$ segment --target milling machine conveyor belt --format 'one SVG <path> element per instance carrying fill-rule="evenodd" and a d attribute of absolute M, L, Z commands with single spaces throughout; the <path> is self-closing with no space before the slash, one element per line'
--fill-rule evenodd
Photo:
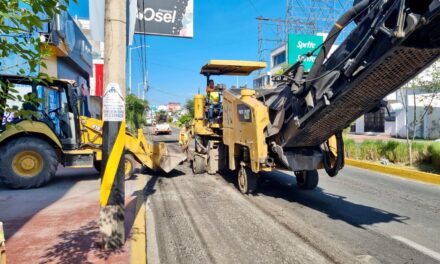
<path fill-rule="evenodd" d="M 333 27 L 329 37 L 324 44 L 303 86 L 305 91 L 313 97 L 313 106 L 307 101 L 307 109 L 299 103 L 293 103 L 294 118 L 287 118 L 281 130 L 272 137 L 276 143 L 284 148 L 315 147 L 320 145 L 333 135 L 341 131 L 365 113 L 370 111 L 379 105 L 382 99 L 405 84 L 426 68 L 436 61 L 440 56 L 440 2 L 432 0 L 415 1 L 417 0 L 385 1 L 363 0 L 349 11 L 335 24 L 346 23 L 349 17 L 353 17 L 360 12 L 359 7 L 366 12 L 363 19 L 344 41 L 335 52 L 324 61 L 324 56 L 331 47 L 336 38 L 333 34 L 339 30 L 337 26 Z M 398 14 L 405 18 L 401 34 L 397 32 L 399 26 Z M 302 102 L 301 92 L 293 96 L 292 102 Z M 291 87 L 294 94 L 296 90 L 293 82 L 287 89 Z M 280 97 L 286 94 L 284 90 Z"/>
<path fill-rule="evenodd" d="M 372 70 L 363 74 L 366 77 L 357 78 L 359 81 L 346 88 L 342 93 L 332 100 L 331 104 L 324 107 L 310 118 L 299 132 L 287 145 L 292 147 L 305 146 L 315 146 L 320 144 L 330 137 L 330 136 L 347 127 L 355 120 L 364 113 L 376 106 L 380 100 L 409 80 L 440 56 L 440 49 L 420 49 L 414 48 L 400 47 L 389 53 L 388 57 L 384 60 Z"/>

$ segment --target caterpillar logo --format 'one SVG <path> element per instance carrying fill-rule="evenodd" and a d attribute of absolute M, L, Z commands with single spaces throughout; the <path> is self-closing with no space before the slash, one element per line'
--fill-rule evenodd
<path fill-rule="evenodd" d="M 175 23 L 176 19 L 176 15 L 177 13 L 174 9 L 174 11 L 169 10 L 159 9 L 157 11 L 152 8 L 145 8 L 143 12 L 139 12 L 137 18 L 140 20 L 160 22 L 169 23 Z"/>

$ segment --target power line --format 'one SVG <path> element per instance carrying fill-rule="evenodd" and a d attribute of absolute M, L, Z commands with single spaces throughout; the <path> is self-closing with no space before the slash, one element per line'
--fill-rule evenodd
<path fill-rule="evenodd" d="M 254 10 L 257 14 L 259 16 L 261 16 L 261 14 L 258 10 L 253 2 L 253 0 L 248 0 L 248 1 Z"/>
<path fill-rule="evenodd" d="M 164 90 L 166 89 L 161 89 L 155 86 L 149 86 L 150 89 L 161 93 L 169 95 L 180 98 L 180 97 L 184 97 L 187 96 L 182 94 L 172 93 L 171 92 Z"/>
<path fill-rule="evenodd" d="M 150 60 L 150 64 L 153 65 L 154 65 L 165 68 L 171 68 L 183 71 L 185 71 L 193 73 L 198 73 L 198 69 L 190 70 L 192 69 L 177 66 L 173 65 L 168 65 L 152 62 Z"/>

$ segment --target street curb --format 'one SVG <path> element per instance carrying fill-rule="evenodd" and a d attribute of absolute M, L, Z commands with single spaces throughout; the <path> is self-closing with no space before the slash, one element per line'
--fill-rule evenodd
<path fill-rule="evenodd" d="M 363 161 L 345 158 L 345 164 L 348 165 L 361 168 L 375 171 L 395 176 L 432 184 L 440 185 L 440 175 L 436 174 L 423 172 L 412 170 L 401 168 L 399 168 Z"/>
<path fill-rule="evenodd" d="M 143 190 L 146 184 L 144 176 L 139 176 L 137 182 L 137 188 L 139 193 L 137 197 L 136 206 L 136 213 L 134 222 L 133 227 L 133 234 L 131 248 L 131 257 L 130 264 L 136 264 L 140 263 L 145 264 L 147 263 L 147 258 L 146 235 L 146 215 L 145 204 L 143 196 Z"/>

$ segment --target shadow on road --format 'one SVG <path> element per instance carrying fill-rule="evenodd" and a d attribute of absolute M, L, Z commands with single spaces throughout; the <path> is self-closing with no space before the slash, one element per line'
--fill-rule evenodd
<path fill-rule="evenodd" d="M 295 177 L 281 172 L 271 172 L 262 174 L 257 192 L 253 195 L 258 196 L 268 196 L 285 200 L 289 202 L 300 204 L 326 214 L 331 219 L 343 221 L 353 226 L 361 228 L 375 224 L 381 223 L 396 222 L 404 223 L 410 218 L 369 206 L 355 203 L 348 200 L 350 198 L 333 193 L 331 193 L 319 187 L 314 190 L 302 190 L 297 187 Z M 232 174 L 227 174 L 224 178 L 236 186 L 236 176 Z"/>

